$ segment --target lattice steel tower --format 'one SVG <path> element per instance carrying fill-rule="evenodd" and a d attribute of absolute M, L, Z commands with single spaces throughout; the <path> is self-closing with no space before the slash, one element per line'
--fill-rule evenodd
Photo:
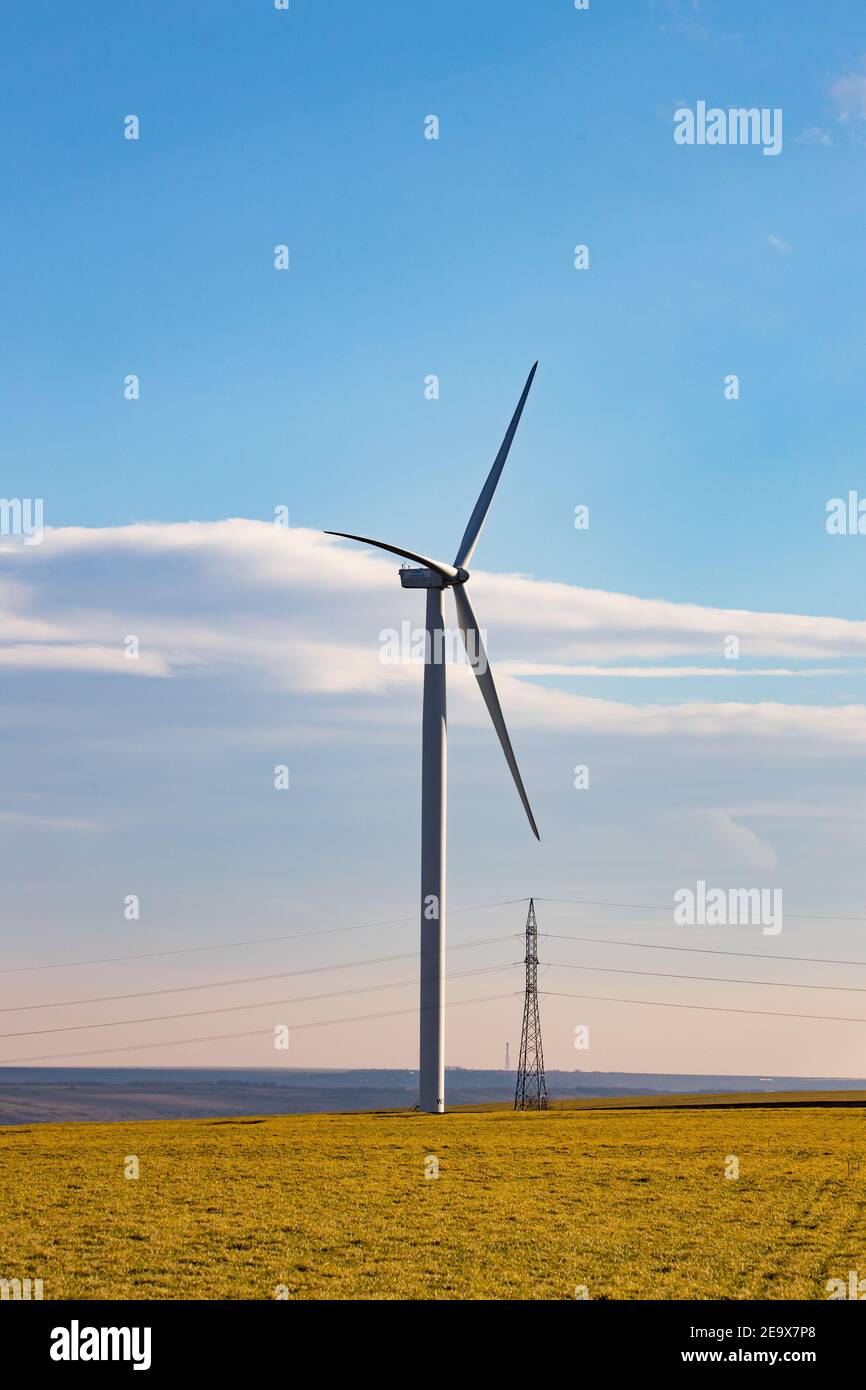
<path fill-rule="evenodd" d="M 538 958 L 537 953 L 537 925 L 533 901 L 531 898 L 526 925 L 526 953 L 525 957 L 526 975 L 525 1000 L 518 1072 L 514 1105 L 514 1110 L 537 1109 L 548 1109 L 537 987 Z"/>

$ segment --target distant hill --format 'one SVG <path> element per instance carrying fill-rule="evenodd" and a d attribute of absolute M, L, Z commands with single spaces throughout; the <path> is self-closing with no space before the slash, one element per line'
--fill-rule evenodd
<path fill-rule="evenodd" d="M 117 1068 L 0 1068 L 0 1125 L 61 1121 L 113 1121 L 336 1112 L 409 1108 L 417 1099 L 417 1072 L 410 1070 L 353 1070 Z M 703 1094 L 866 1090 L 866 1079 L 684 1075 L 576 1071 L 548 1071 L 548 1087 L 552 1100 Z M 515 1074 L 502 1071 L 453 1068 L 448 1070 L 446 1094 L 449 1106 L 510 1102 L 514 1094 Z"/>

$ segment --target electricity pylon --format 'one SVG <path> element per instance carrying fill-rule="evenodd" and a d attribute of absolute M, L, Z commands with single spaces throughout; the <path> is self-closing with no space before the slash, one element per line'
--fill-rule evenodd
<path fill-rule="evenodd" d="M 540 1017 L 537 990 L 538 957 L 537 952 L 537 925 L 533 901 L 531 898 L 526 925 L 526 953 L 525 957 L 526 975 L 525 1000 L 518 1071 L 514 1105 L 515 1110 L 537 1109 L 545 1111 L 548 1107 L 548 1098 L 545 1078 Z"/>

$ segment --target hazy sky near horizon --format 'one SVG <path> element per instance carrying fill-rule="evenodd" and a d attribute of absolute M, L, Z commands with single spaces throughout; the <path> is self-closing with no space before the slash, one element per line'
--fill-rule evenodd
<path fill-rule="evenodd" d="M 866 730 L 866 536 L 827 534 L 827 501 L 866 489 L 863 455 L 866 13 L 852 0 L 826 7 L 687 0 L 544 0 L 434 4 L 216 3 L 9 7 L 0 128 L 7 192 L 0 277 L 8 330 L 0 343 L 2 496 L 44 499 L 45 539 L 0 538 L 2 968 L 0 1060 L 165 1065 L 415 1066 L 421 668 L 381 661 L 383 631 L 421 623 L 424 597 L 400 590 L 395 561 L 322 536 L 325 527 L 371 534 L 450 560 L 533 360 L 538 376 L 474 561 L 471 591 L 543 842 L 533 842 L 470 672 L 449 672 L 449 1065 L 497 1066 L 519 1040 L 523 899 L 539 898 L 545 1054 L 551 1067 L 851 1076 L 866 1074 L 866 904 L 863 892 Z M 783 149 L 676 145 L 673 111 L 698 104 L 781 109 Z M 675 926 L 673 894 L 696 883 L 782 892 L 783 928 Z M 290 1025 L 291 1051 L 274 1053 L 273 1027 Z M 589 246 L 589 270 L 574 269 L 575 245 Z M 575 1026 L 589 1026 L 590 1049 L 575 1051 Z M 273 268 L 278 244 L 290 247 L 290 269 Z M 140 377 L 140 399 L 123 396 L 128 374 Z M 140 139 L 123 138 L 128 115 L 140 118 Z M 574 528 L 575 506 L 589 507 L 589 529 Z"/>

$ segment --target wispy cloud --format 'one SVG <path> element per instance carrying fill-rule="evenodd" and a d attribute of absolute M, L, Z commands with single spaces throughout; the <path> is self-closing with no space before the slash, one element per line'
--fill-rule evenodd
<path fill-rule="evenodd" d="M 843 123 L 866 120 L 866 72 L 861 71 L 846 74 L 835 80 L 830 89 L 830 97 L 836 109 L 837 117 Z"/>
<path fill-rule="evenodd" d="M 400 589 L 392 561 L 312 531 L 238 519 L 218 522 L 50 530 L 39 548 L 0 543 L 0 666 L 78 673 L 95 681 L 122 674 L 160 679 L 225 680 L 312 698 L 311 720 L 345 719 L 347 698 L 382 697 L 375 710 L 383 723 L 402 718 L 402 691 L 419 680 L 413 664 L 391 665 L 381 661 L 382 631 L 422 622 L 416 594 Z M 589 589 L 517 575 L 494 575 L 473 573 L 473 598 L 480 622 L 495 634 L 491 655 L 513 722 L 537 728 L 583 728 L 620 734 L 784 738 L 808 737 L 824 746 L 866 742 L 866 709 L 858 705 L 795 704 L 773 700 L 636 703 L 594 698 L 538 682 L 538 678 L 579 676 L 637 681 L 756 678 L 771 682 L 854 673 L 836 664 L 844 658 L 866 658 L 866 623 L 837 618 L 714 608 Z M 484 722 L 466 670 L 453 683 L 453 699 L 471 724 Z M 732 634 L 752 667 L 719 660 Z M 131 634 L 138 642 L 139 658 L 129 660 L 124 646 Z"/>
<path fill-rule="evenodd" d="M 665 13 L 669 16 L 668 20 L 660 25 L 661 33 L 674 33 L 699 44 L 721 47 L 742 44 L 742 35 L 735 31 L 723 31 L 713 27 L 702 19 L 700 0 L 663 0 Z"/>
<path fill-rule="evenodd" d="M 573 665 L 509 660 L 498 664 L 498 671 L 517 676 L 564 676 L 627 679 L 679 679 L 702 678 L 708 679 L 789 678 L 806 678 L 859 675 L 866 676 L 866 667 L 855 671 L 845 667 L 764 668 L 752 667 L 739 668 L 733 663 L 726 666 L 707 666 L 655 665 L 635 666 Z"/>
<path fill-rule="evenodd" d="M 795 137 L 795 143 L 806 145 L 815 145 L 832 146 L 834 142 L 831 135 L 820 126 L 813 126 L 805 129 Z"/>
<path fill-rule="evenodd" d="M 698 821 L 705 824 L 709 833 L 715 840 L 730 862 L 749 865 L 762 869 L 774 869 L 778 863 L 777 853 L 767 840 L 749 827 L 738 822 L 731 813 L 723 809 L 708 809 L 697 813 Z"/>
<path fill-rule="evenodd" d="M 96 822 L 74 817 L 62 817 L 15 811 L 0 811 L 0 832 L 3 827 L 21 828 L 40 831 L 95 831 L 101 828 Z"/>
<path fill-rule="evenodd" d="M 82 643 L 55 642 L 50 644 L 24 643 L 0 644 L 0 666 L 87 672 L 104 672 L 123 675 L 164 676 L 169 674 L 169 664 L 164 658 L 148 653 L 136 661 L 129 661 L 119 648 Z"/>

